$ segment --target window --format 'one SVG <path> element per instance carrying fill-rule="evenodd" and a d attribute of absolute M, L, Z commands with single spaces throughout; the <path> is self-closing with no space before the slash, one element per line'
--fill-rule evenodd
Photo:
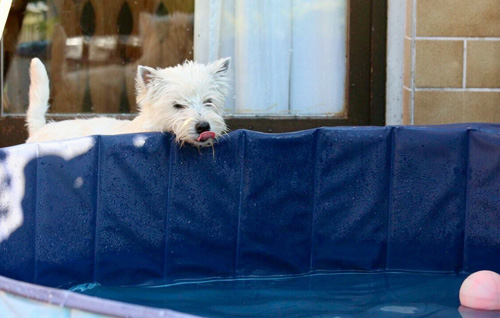
<path fill-rule="evenodd" d="M 386 0 L 278 0 L 274 1 L 256 0 L 149 0 L 137 1 L 121 0 L 99 1 L 94 0 L 74 1 L 25 1 L 14 1 L 4 33 L 2 55 L 2 116 L 0 120 L 0 146 L 23 142 L 26 137 L 24 129 L 24 114 L 28 104 L 29 62 L 35 56 L 41 58 L 47 68 L 51 82 L 51 116 L 57 120 L 101 112 L 130 119 L 135 111 L 134 81 L 137 65 L 160 67 L 172 66 L 194 58 L 201 62 L 208 62 L 220 57 L 231 56 L 235 87 L 226 104 L 227 122 L 231 129 L 245 128 L 271 132 L 287 131 L 327 125 L 363 125 L 384 123 L 385 47 Z"/>
<path fill-rule="evenodd" d="M 229 56 L 233 57 L 234 83 L 234 94 L 228 99 L 226 113 L 234 115 L 258 115 L 281 116 L 297 115 L 306 116 L 344 116 L 345 110 L 346 56 L 346 30 L 347 0 L 278 0 L 274 1 L 258 0 L 250 1 L 228 0 L 196 1 L 195 60 L 207 62 L 219 57 Z"/>
<path fill-rule="evenodd" d="M 21 29 L 16 39 L 12 39 L 10 33 L 6 33 L 6 39 L 17 43 L 13 46 L 6 47 L 9 59 L 4 82 L 3 114 L 24 114 L 28 104 L 27 94 L 29 83 L 28 71 L 30 60 L 35 56 L 41 58 L 47 68 L 51 83 L 51 114 L 105 113 L 126 113 L 135 112 L 134 78 L 137 65 L 145 65 L 156 67 L 173 66 L 193 58 L 193 21 L 194 1 L 84 1 L 61 1 L 47 0 L 27 3 Z"/>

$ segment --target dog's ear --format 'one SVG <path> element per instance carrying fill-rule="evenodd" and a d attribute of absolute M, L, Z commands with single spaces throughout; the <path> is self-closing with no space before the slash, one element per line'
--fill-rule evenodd
<path fill-rule="evenodd" d="M 231 57 L 226 57 L 228 58 L 223 58 L 216 61 L 211 64 L 212 71 L 215 77 L 216 76 L 227 76 L 227 75 L 230 65 Z"/>
<path fill-rule="evenodd" d="M 222 95 L 227 96 L 230 90 L 231 77 L 229 73 L 229 70 L 231 58 L 227 57 L 228 58 L 223 58 L 216 61 L 209 65 L 212 73 L 215 80 L 218 85 L 218 88 Z"/>
<path fill-rule="evenodd" d="M 136 88 L 138 92 L 141 90 L 147 89 L 147 87 L 152 81 L 156 75 L 156 70 L 152 68 L 140 65 L 139 65 L 137 70 L 136 83 Z"/>

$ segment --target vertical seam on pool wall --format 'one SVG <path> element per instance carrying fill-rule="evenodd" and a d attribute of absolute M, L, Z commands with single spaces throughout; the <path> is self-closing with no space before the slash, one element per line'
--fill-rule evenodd
<path fill-rule="evenodd" d="M 237 233 L 235 245 L 234 277 L 237 277 L 238 273 L 239 259 L 240 235 L 241 217 L 242 211 L 243 189 L 243 184 L 244 174 L 245 164 L 244 166 L 246 153 L 245 149 L 246 145 L 246 132 L 243 130 L 241 134 L 241 140 L 240 144 L 241 152 L 240 174 L 239 193 L 238 215 L 237 226 Z"/>
<path fill-rule="evenodd" d="M 469 201 L 468 199 L 469 195 L 470 169 L 470 140 L 471 136 L 470 135 L 471 129 L 467 129 L 466 149 L 465 176 L 464 202 L 463 228 L 462 237 L 462 250 L 460 254 L 459 264 L 457 264 L 457 269 L 458 267 L 459 272 L 465 272 L 466 246 L 465 247 L 466 242 L 466 238 L 468 222 Z"/>
<path fill-rule="evenodd" d="M 94 247 L 93 272 L 93 282 L 97 282 L 97 234 L 98 223 L 99 205 L 100 196 L 101 176 L 101 157 L 102 159 L 101 151 L 102 147 L 101 146 L 101 136 L 97 135 L 97 149 L 96 153 L 97 159 L 97 171 L 95 185 L 95 191 L 96 191 L 94 207 L 94 225 L 92 231 L 93 231 Z"/>
<path fill-rule="evenodd" d="M 168 218 L 170 211 L 170 205 L 172 189 L 172 175 L 173 159 L 175 155 L 174 151 L 176 145 L 175 141 L 171 138 L 169 138 L 168 141 L 170 145 L 169 154 L 168 178 L 167 183 L 167 196 L 165 213 L 164 236 L 164 247 L 163 252 L 164 250 L 163 271 L 163 279 L 167 279 L 167 261 L 168 253 L 167 249 L 168 235 Z M 167 136 L 163 136 L 164 139 L 167 139 Z"/>
<path fill-rule="evenodd" d="M 33 237 L 33 243 L 34 248 L 33 253 L 33 283 L 37 283 L 37 274 L 38 270 L 37 265 L 37 251 L 38 247 L 37 240 L 37 216 L 39 208 L 39 203 L 38 196 L 39 192 L 38 190 L 39 182 L 38 178 L 39 178 L 40 153 L 39 149 L 39 145 L 37 142 L 36 147 L 36 167 L 35 171 L 36 175 L 35 176 L 34 199 L 35 203 L 33 219 L 34 220 Z"/>
<path fill-rule="evenodd" d="M 310 242 L 310 247 L 309 272 L 312 272 L 314 268 L 313 263 L 313 257 L 315 228 L 316 210 L 317 212 L 316 205 L 317 187 L 317 183 L 318 177 L 317 179 L 318 172 L 316 171 L 317 167 L 318 155 L 318 134 L 323 130 L 319 129 L 314 130 L 313 149 L 313 161 L 312 170 L 313 174 L 312 197 L 311 222 L 311 226 L 310 231 L 311 231 Z"/>
<path fill-rule="evenodd" d="M 395 155 L 396 133 L 398 127 L 389 127 L 390 131 L 389 162 L 389 170 L 388 191 L 387 212 L 386 235 L 385 266 L 385 270 L 389 270 L 389 262 L 390 242 L 391 226 L 392 208 L 393 204 L 392 200 L 393 194 L 393 183 L 394 175 Z"/>

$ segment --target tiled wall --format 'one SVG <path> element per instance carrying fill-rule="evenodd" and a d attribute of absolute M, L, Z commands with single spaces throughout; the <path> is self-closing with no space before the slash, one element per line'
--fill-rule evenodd
<path fill-rule="evenodd" d="M 500 0 L 406 0 L 406 27 L 404 65 L 403 124 L 437 124 L 459 122 L 500 122 Z"/>

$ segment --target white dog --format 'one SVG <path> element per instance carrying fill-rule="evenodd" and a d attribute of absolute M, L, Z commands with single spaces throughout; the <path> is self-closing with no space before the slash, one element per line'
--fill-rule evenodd
<path fill-rule="evenodd" d="M 68 120 L 57 122 L 46 123 L 45 115 L 48 109 L 49 93 L 49 80 L 44 66 L 39 59 L 35 58 L 31 61 L 30 72 L 31 81 L 29 95 L 30 102 L 27 114 L 27 124 L 29 135 L 27 142 L 36 142 L 54 140 L 60 140 L 91 135 L 104 135 L 143 132 L 170 132 L 176 135 L 176 140 L 182 144 L 186 142 L 198 147 L 211 146 L 216 139 L 228 130 L 222 116 L 225 98 L 229 90 L 229 78 L 228 73 L 230 58 L 221 59 L 207 65 L 189 62 L 173 67 L 158 69 L 142 66 L 138 66 L 136 78 L 136 96 L 139 112 L 138 116 L 131 121 L 102 117 L 87 119 Z"/>

